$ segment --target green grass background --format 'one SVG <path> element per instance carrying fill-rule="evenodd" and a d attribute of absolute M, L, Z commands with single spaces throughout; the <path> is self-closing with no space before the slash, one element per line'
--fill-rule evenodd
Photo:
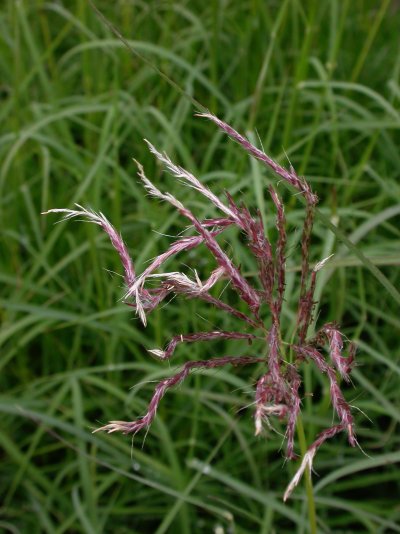
<path fill-rule="evenodd" d="M 131 419 L 143 414 L 156 381 L 187 360 L 230 354 L 259 354 L 257 344 L 230 342 L 181 346 L 170 365 L 153 360 L 145 349 L 163 346 L 173 334 L 216 328 L 237 329 L 235 322 L 200 302 L 177 299 L 150 315 L 147 330 L 119 300 L 123 292 L 119 259 L 98 227 L 73 221 L 54 225 L 57 216 L 39 216 L 46 208 L 73 207 L 74 201 L 101 211 L 120 229 L 140 271 L 149 259 L 163 250 L 183 226 L 173 209 L 148 198 L 138 182 L 132 157 L 142 162 L 153 181 L 186 201 L 200 217 L 216 214 L 211 207 L 156 166 L 143 141 L 145 137 L 222 194 L 224 188 L 262 212 L 268 226 L 273 227 L 273 211 L 265 186 L 278 180 L 204 120 L 194 117 L 195 107 L 142 60 L 132 56 L 96 16 L 86 1 L 8 0 L 0 5 L 0 251 L 1 487 L 0 530 L 6 532 L 89 533 L 308 532 L 305 490 L 302 483 L 286 506 L 280 499 L 296 467 L 284 462 L 280 435 L 269 432 L 255 439 L 252 407 L 254 384 L 262 369 L 227 369 L 196 374 L 165 396 L 147 438 L 92 434 L 95 427 L 112 419 Z M 242 131 L 286 167 L 289 159 L 300 174 L 305 174 L 322 201 L 313 237 L 312 261 L 336 254 L 320 275 L 317 292 L 320 302 L 318 323 L 338 320 L 348 338 L 359 342 L 358 365 L 353 374 L 353 386 L 343 389 L 354 410 L 359 442 L 365 453 L 349 447 L 341 436 L 325 444 L 316 457 L 314 483 L 319 532 L 399 532 L 400 390 L 399 310 L 400 176 L 399 1 L 380 0 L 114 1 L 97 0 L 98 6 L 136 49 L 190 95 Z M 284 331 L 293 328 L 298 291 L 299 241 L 304 206 L 280 184 L 289 224 L 288 290 L 284 313 Z M 327 381 L 306 364 L 303 415 L 308 442 L 333 420 Z M 232 231 L 226 234 L 226 248 L 250 278 L 255 268 L 239 235 Z M 168 269 L 195 267 L 203 277 L 215 264 L 203 249 L 169 263 Z M 329 218 L 384 275 L 385 284 L 326 227 Z"/>

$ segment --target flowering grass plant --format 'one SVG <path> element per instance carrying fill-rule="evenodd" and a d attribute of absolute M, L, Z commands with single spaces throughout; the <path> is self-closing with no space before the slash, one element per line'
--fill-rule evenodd
<path fill-rule="evenodd" d="M 188 298 L 199 298 L 240 320 L 243 324 L 244 332 L 218 330 L 173 336 L 165 349 L 151 349 L 149 353 L 162 360 L 170 360 L 178 344 L 225 339 L 265 340 L 265 353 L 253 356 L 228 355 L 207 360 L 189 361 L 174 375 L 161 381 L 156 387 L 144 416 L 133 422 L 113 421 L 97 430 L 134 434 L 149 427 L 154 419 L 160 402 L 167 390 L 183 381 L 194 369 L 213 369 L 227 365 L 240 366 L 263 363 L 266 367 L 257 382 L 254 395 L 255 434 L 260 434 L 264 424 L 271 425 L 270 420 L 274 417 L 286 422 L 286 458 L 295 460 L 295 434 L 300 415 L 302 378 L 298 370 L 303 362 L 311 361 L 321 373 L 328 377 L 331 403 L 338 420 L 318 435 L 303 456 L 299 468 L 284 494 L 284 501 L 288 498 L 305 471 L 312 468 L 313 460 L 318 449 L 325 441 L 344 431 L 351 446 L 357 445 L 351 409 L 340 388 L 339 379 L 349 382 L 349 375 L 354 364 L 355 348 L 351 343 L 346 357 L 343 353 L 343 337 L 335 323 L 324 324 L 312 338 L 308 337 L 309 328 L 313 321 L 314 297 L 317 273 L 325 265 L 326 259 L 311 268 L 309 256 L 315 206 L 318 200 L 305 179 L 298 176 L 292 167 L 288 170 L 284 169 L 230 126 L 210 113 L 199 114 L 211 120 L 251 155 L 271 169 L 305 198 L 306 206 L 301 243 L 302 258 L 296 332 L 290 341 L 285 341 L 281 327 L 281 318 L 285 289 L 287 236 L 284 209 L 277 192 L 270 186 L 269 192 L 276 210 L 277 240 L 273 244 L 268 239 L 260 213 L 252 214 L 246 206 L 237 203 L 228 192 L 224 202 L 189 172 L 172 162 L 169 157 L 148 143 L 150 150 L 172 175 L 201 194 L 220 212 L 219 217 L 201 220 L 176 198 L 169 193 L 163 193 L 146 177 L 143 167 L 138 163 L 138 174 L 149 194 L 174 206 L 195 231 L 195 235 L 181 237 L 171 244 L 165 252 L 156 257 L 142 273 L 138 275 L 122 238 L 102 213 L 97 213 L 77 205 L 77 210 L 53 209 L 45 213 L 63 213 L 66 219 L 81 217 L 100 226 L 108 235 L 122 262 L 126 287 L 124 301 L 135 309 L 143 324 L 147 325 L 147 315 L 171 295 L 182 295 Z M 180 272 L 159 272 L 162 265 L 171 257 L 205 244 L 217 264 L 206 280 L 200 280 L 196 270 L 193 279 Z M 250 251 L 258 264 L 257 283 L 251 284 L 220 245 L 217 238 L 230 226 L 235 226 L 244 234 Z M 212 294 L 211 289 L 221 279 L 226 280 L 249 309 L 244 313 Z M 271 312 L 267 318 L 261 315 L 261 307 L 265 303 Z M 146 284 L 151 280 L 160 281 L 156 287 Z"/>

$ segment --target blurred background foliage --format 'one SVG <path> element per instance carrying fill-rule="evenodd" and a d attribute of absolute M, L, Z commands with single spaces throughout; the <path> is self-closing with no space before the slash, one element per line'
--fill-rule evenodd
<path fill-rule="evenodd" d="M 300 486 L 286 506 L 280 498 L 295 467 L 284 462 L 279 431 L 255 439 L 252 406 L 255 381 L 263 369 L 228 369 L 195 374 L 165 397 L 146 439 L 92 434 L 93 428 L 109 420 L 139 417 L 144 412 L 155 381 L 171 372 L 168 365 L 153 360 L 145 349 L 163 346 L 174 334 L 214 328 L 236 329 L 233 320 L 199 302 L 177 299 L 151 315 L 146 330 L 120 300 L 122 292 L 121 266 L 105 235 L 96 226 L 74 222 L 55 224 L 56 216 L 41 217 L 39 212 L 56 207 L 73 208 L 74 201 L 101 211 L 120 229 L 140 270 L 182 230 L 182 222 L 173 210 L 148 198 L 138 183 L 132 157 L 142 162 L 153 181 L 186 201 L 200 217 L 215 213 L 200 197 L 162 172 L 147 152 L 145 137 L 222 194 L 224 189 L 261 211 L 268 227 L 273 228 L 273 211 L 265 186 L 278 180 L 204 120 L 194 117 L 195 106 L 140 58 L 133 56 L 99 19 L 86 1 L 4 0 L 0 6 L 0 241 L 1 482 L 0 529 L 14 533 L 191 532 L 307 532 L 305 492 Z M 314 229 L 312 261 L 336 254 L 318 280 L 318 322 L 338 320 L 349 339 L 358 341 L 358 366 L 345 393 L 354 408 L 361 451 L 350 449 L 341 436 L 324 445 L 316 459 L 314 480 L 319 532 L 400 532 L 399 479 L 399 317 L 400 171 L 399 48 L 400 2 L 393 0 L 246 0 L 175 1 L 97 0 L 96 5 L 139 52 L 195 99 L 231 123 L 280 162 L 307 176 L 321 200 L 320 209 L 384 274 L 393 286 L 384 287 L 320 220 Z M 286 331 L 293 327 L 298 285 L 299 245 L 303 206 L 280 185 L 289 224 L 288 284 L 284 314 Z M 308 443 L 320 429 L 332 423 L 328 383 L 306 365 L 303 410 Z M 258 346 L 226 341 L 178 348 L 172 367 L 188 360 L 227 354 L 257 354 Z M 223 244 L 249 277 L 255 272 L 240 235 L 230 230 Z M 193 252 L 170 263 L 170 270 L 196 268 L 203 277 L 214 265 L 206 252 Z M 224 298 L 236 304 L 228 289 Z"/>

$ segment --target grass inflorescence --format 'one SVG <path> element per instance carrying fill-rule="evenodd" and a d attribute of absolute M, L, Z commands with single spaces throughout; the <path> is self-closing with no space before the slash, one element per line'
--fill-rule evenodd
<path fill-rule="evenodd" d="M 225 189 L 254 214 L 259 210 L 271 243 L 277 243 L 276 212 L 267 187 L 277 183 L 273 174 L 205 122 L 193 117 L 195 108 L 139 58 L 133 59 L 118 39 L 100 22 L 86 2 L 6 2 L 0 6 L 2 83 L 0 188 L 1 192 L 1 409 L 3 420 L 0 438 L 5 460 L 2 465 L 1 529 L 53 532 L 149 531 L 186 533 L 203 530 L 300 532 L 307 528 L 306 491 L 300 484 L 286 506 L 280 500 L 290 477 L 295 475 L 296 463 L 285 463 L 282 442 L 287 420 L 275 420 L 266 438 L 254 435 L 254 391 L 265 363 L 199 371 L 165 396 L 141 449 L 145 433 L 136 435 L 134 448 L 129 438 L 91 432 L 116 417 L 133 422 L 143 415 L 156 385 L 187 363 L 226 354 L 240 358 L 261 353 L 265 340 L 227 339 L 175 345 L 173 360 L 162 362 L 149 358 L 148 350 L 168 350 L 169 337 L 210 331 L 243 332 L 243 320 L 202 301 L 175 299 L 151 313 L 146 330 L 134 319 L 133 310 L 119 301 L 125 284 L 119 258 L 106 236 L 92 225 L 56 225 L 38 214 L 55 206 L 73 207 L 75 203 L 105 214 L 123 236 L 140 274 L 148 267 L 147 260 L 164 252 L 181 228 L 179 214 L 147 197 L 136 178 L 135 156 L 160 190 L 167 190 L 202 220 L 217 218 L 217 211 L 194 191 L 166 178 L 143 142 L 144 137 L 222 198 Z M 398 532 L 399 393 L 398 300 L 399 95 L 398 10 L 395 2 L 289 2 L 201 3 L 119 2 L 116 8 L 103 0 L 95 3 L 130 42 L 132 46 L 200 102 L 288 170 L 291 164 L 319 195 L 309 259 L 311 268 L 335 253 L 316 276 L 314 320 L 306 336 L 315 338 L 319 325 L 341 323 L 344 339 L 358 342 L 357 365 L 351 373 L 352 383 L 343 390 L 352 410 L 358 441 L 367 455 L 346 445 L 344 433 L 324 443 L 314 461 L 314 495 L 319 531 L 359 530 L 371 532 Z M 284 206 L 287 232 L 285 298 L 280 319 L 286 342 L 293 344 L 290 333 L 296 330 L 304 208 L 302 196 L 278 183 L 277 192 Z M 316 435 L 333 424 L 329 375 L 304 362 L 301 394 L 304 441 L 309 446 Z M 232 225 L 216 238 L 248 282 L 254 284 L 259 267 L 246 249 L 243 234 Z M 185 256 L 188 272 L 207 279 L 211 257 L 192 249 Z M 250 320 L 246 307 L 220 278 L 211 290 Z M 170 272 L 181 271 L 173 256 L 167 265 Z M 156 288 L 164 280 L 154 278 L 145 289 Z M 346 235 L 355 246 L 349 250 Z"/>
<path fill-rule="evenodd" d="M 211 120 L 251 155 L 264 163 L 306 199 L 306 207 L 301 242 L 301 266 L 296 331 L 291 335 L 295 343 L 286 343 L 287 349 L 296 355 L 296 361 L 285 360 L 284 337 L 281 327 L 281 316 L 285 293 L 287 232 L 283 205 L 274 188 L 270 187 L 269 192 L 276 210 L 277 241 L 274 245 L 269 241 L 259 211 L 254 217 L 245 205 L 236 203 L 230 194 L 226 193 L 227 203 L 223 202 L 187 170 L 173 163 L 165 153 L 161 153 L 148 141 L 149 149 L 174 177 L 204 196 L 224 217 L 201 220 L 170 193 L 162 193 L 146 176 L 142 165 L 138 163 L 138 174 L 149 195 L 169 203 L 191 224 L 196 233 L 193 237 L 181 237 L 170 245 L 167 251 L 157 256 L 141 275 L 136 275 L 133 263 L 122 238 L 103 214 L 88 210 L 77 205 L 78 210 L 55 208 L 44 213 L 63 213 L 66 219 L 81 217 L 101 227 L 108 236 L 121 261 L 126 285 L 124 301 L 135 309 L 143 324 L 147 326 L 147 315 L 172 295 L 202 300 L 252 326 L 255 333 L 228 332 L 219 330 L 174 335 L 165 350 L 151 348 L 150 353 L 163 360 L 171 358 L 178 342 L 189 343 L 222 339 L 246 339 L 250 341 L 258 337 L 265 340 L 264 358 L 227 356 L 187 362 L 175 375 L 163 380 L 157 385 L 145 415 L 138 420 L 130 422 L 115 420 L 98 429 L 111 433 L 135 434 L 141 430 L 149 428 L 156 415 L 161 399 L 169 389 L 185 380 L 192 370 L 217 368 L 228 365 L 241 366 L 264 362 L 266 366 L 255 387 L 255 435 L 262 433 L 263 420 L 271 429 L 270 417 L 286 420 L 286 458 L 296 459 L 294 437 L 300 414 L 301 400 L 299 392 L 302 382 L 298 369 L 302 361 L 311 361 L 329 378 L 331 403 L 340 421 L 321 432 L 304 454 L 298 471 L 286 490 L 284 500 L 289 497 L 306 469 L 310 476 L 316 451 L 328 439 L 343 431 L 347 431 L 349 443 L 355 447 L 354 422 L 350 407 L 343 396 L 336 377 L 336 371 L 347 383 L 354 363 L 355 347 L 350 345 L 348 357 L 343 355 L 343 337 L 337 325 L 331 323 L 323 325 L 312 339 L 307 336 L 314 320 L 314 298 L 317 272 L 323 268 L 329 258 L 324 259 L 311 268 L 309 262 L 312 231 L 315 207 L 318 201 L 305 178 L 298 176 L 292 166 L 288 172 L 230 126 L 210 113 L 199 115 Z M 258 287 L 248 282 L 217 241 L 217 236 L 232 225 L 236 226 L 244 235 L 258 268 L 257 278 Z M 217 266 L 203 282 L 194 270 L 194 280 L 182 272 L 158 272 L 165 262 L 175 255 L 205 245 Z M 221 278 L 225 280 L 247 306 L 249 312 L 245 314 L 210 293 L 213 287 Z M 318 348 L 328 345 L 332 365 L 328 364 Z M 156 288 L 146 289 L 145 283 L 156 278 L 163 280 Z M 268 314 L 260 309 L 264 302 L 268 307 Z"/>

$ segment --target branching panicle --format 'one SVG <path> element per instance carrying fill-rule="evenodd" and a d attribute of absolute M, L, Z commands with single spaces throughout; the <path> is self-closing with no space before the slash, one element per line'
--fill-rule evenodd
<path fill-rule="evenodd" d="M 328 439 L 343 431 L 347 432 L 349 443 L 355 447 L 354 423 L 350 408 L 340 388 L 336 373 L 346 382 L 354 365 L 355 345 L 350 345 L 347 357 L 343 355 L 343 336 L 335 323 L 324 324 L 313 339 L 307 340 L 308 330 L 313 321 L 314 297 L 317 274 L 329 258 L 322 261 L 311 270 L 309 262 L 311 236 L 317 198 L 304 178 L 297 175 L 292 167 L 286 170 L 227 124 L 210 113 L 200 114 L 209 119 L 253 156 L 270 168 L 305 198 L 306 208 L 301 244 L 301 268 L 297 317 L 297 344 L 283 343 L 281 314 L 284 308 L 287 236 L 284 208 L 276 191 L 270 186 L 269 191 L 276 214 L 277 239 L 273 244 L 268 240 L 260 212 L 253 214 L 244 204 L 237 204 L 228 192 L 226 204 L 195 176 L 178 165 L 148 142 L 149 149 L 173 176 L 202 195 L 223 215 L 201 220 L 179 200 L 169 193 L 163 193 L 146 177 L 143 167 L 138 163 L 138 174 L 149 195 L 170 203 L 190 224 L 189 229 L 195 234 L 179 238 L 164 252 L 156 257 L 141 274 L 137 275 L 122 238 L 102 213 L 96 213 L 78 206 L 78 210 L 55 209 L 48 212 L 64 213 L 66 219 L 79 216 L 100 226 L 108 235 L 121 260 L 126 286 L 124 299 L 126 304 L 134 308 L 145 326 L 148 314 L 170 295 L 201 299 L 219 310 L 235 317 L 254 332 L 242 332 L 223 330 L 187 333 L 172 336 L 165 349 L 150 349 L 149 353 L 162 360 L 169 360 L 179 344 L 233 340 L 240 342 L 265 341 L 265 352 L 262 356 L 252 357 L 227 356 L 204 360 L 186 362 L 177 373 L 157 384 L 145 415 L 134 422 L 112 421 L 99 429 L 111 433 L 134 434 L 149 427 L 154 419 L 160 402 L 167 390 L 181 383 L 193 370 L 218 368 L 227 365 L 240 366 L 259 363 L 264 367 L 255 389 L 255 432 L 260 435 L 265 422 L 268 428 L 273 428 L 272 421 L 274 417 L 286 423 L 286 458 L 295 460 L 295 432 L 301 407 L 300 390 L 302 383 L 299 367 L 303 361 L 311 360 L 328 379 L 331 404 L 339 422 L 321 432 L 304 455 L 298 471 L 286 490 L 284 501 L 288 498 L 306 469 L 311 469 L 318 448 Z M 258 266 L 257 279 L 253 286 L 231 259 L 218 241 L 220 234 L 234 224 L 246 237 L 247 245 Z M 216 264 L 208 278 L 201 280 L 196 270 L 189 276 L 180 271 L 158 272 L 169 259 L 200 246 L 208 249 Z M 245 310 L 237 309 L 221 298 L 213 295 L 215 285 L 222 279 L 239 295 Z M 286 347 L 297 357 L 295 362 L 287 363 Z M 269 307 L 269 316 L 261 317 L 262 303 Z M 331 363 L 327 362 L 321 351 L 326 347 Z"/>
<path fill-rule="evenodd" d="M 279 325 L 284 295 L 285 283 L 285 253 L 287 237 L 286 234 L 286 223 L 283 206 L 277 194 L 272 187 L 269 187 L 269 191 L 277 211 L 276 224 L 278 232 L 278 236 L 276 250 L 276 275 L 277 297 L 274 303 L 272 312 L 275 317 L 275 322 Z"/>

